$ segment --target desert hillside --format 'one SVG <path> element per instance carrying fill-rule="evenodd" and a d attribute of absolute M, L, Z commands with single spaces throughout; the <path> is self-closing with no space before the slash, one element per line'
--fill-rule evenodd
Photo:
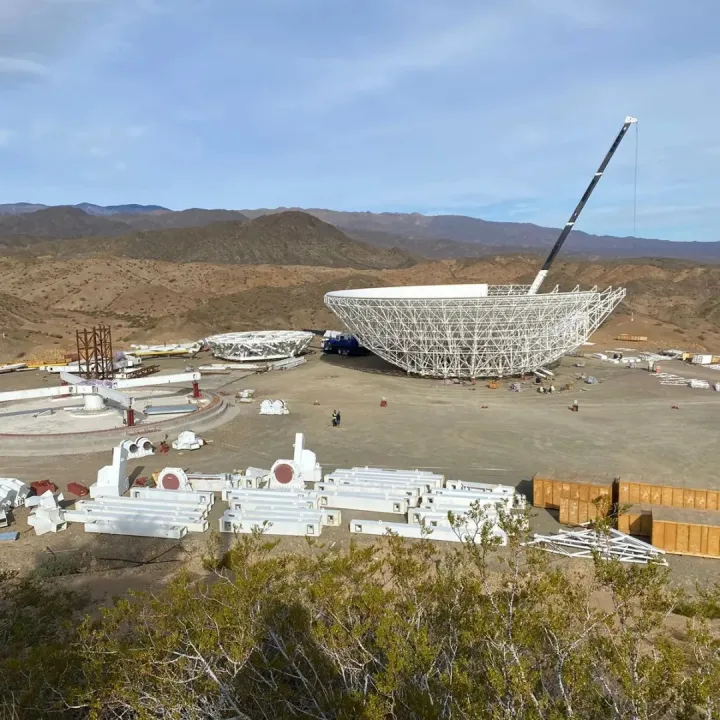
<path fill-rule="evenodd" d="M 22 353 L 33 353 L 44 347 L 73 347 L 75 328 L 101 320 L 112 324 L 117 346 L 137 341 L 151 342 L 191 340 L 213 332 L 267 328 L 338 327 L 338 320 L 324 307 L 323 296 L 327 291 L 351 287 L 415 284 L 488 282 L 500 284 L 530 282 L 538 267 L 536 256 L 501 256 L 477 260 L 450 260 L 419 263 L 409 267 L 383 269 L 297 265 L 187 263 L 107 257 L 71 259 L 0 257 L 0 267 L 4 280 L 2 304 L 4 338 L 0 348 L 1 360 L 12 360 Z M 563 288 L 625 285 L 629 295 L 601 331 L 600 338 L 609 339 L 622 332 L 649 336 L 648 347 L 686 347 L 720 352 L 720 267 L 676 261 L 636 261 L 592 262 L 558 261 L 546 282 L 545 290 L 557 283 Z"/>
<path fill-rule="evenodd" d="M 219 264 L 274 264 L 366 268 L 376 269 L 406 267 L 416 262 L 409 254 L 394 248 L 378 248 L 349 237 L 335 227 L 304 212 L 287 212 L 260 217 L 252 221 L 235 220 L 216 222 L 206 225 L 131 233 L 116 237 L 85 237 L 30 244 L 24 250 L 34 256 L 47 255 L 63 259 L 88 258 L 108 256 L 187 263 L 196 262 Z M 35 213 L 10 219 L 19 220 L 32 217 Z M 93 218 L 93 221 L 114 222 L 103 218 Z"/>

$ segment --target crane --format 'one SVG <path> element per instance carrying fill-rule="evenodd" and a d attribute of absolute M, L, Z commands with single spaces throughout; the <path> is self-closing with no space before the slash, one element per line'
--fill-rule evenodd
<path fill-rule="evenodd" d="M 631 125 L 637 123 L 637 119 L 627 115 L 618 134 L 578 204 L 560 234 L 541 269 L 536 276 L 528 291 L 529 296 L 536 294 L 548 273 L 551 266 L 588 200 L 603 174 L 613 156 Z"/>

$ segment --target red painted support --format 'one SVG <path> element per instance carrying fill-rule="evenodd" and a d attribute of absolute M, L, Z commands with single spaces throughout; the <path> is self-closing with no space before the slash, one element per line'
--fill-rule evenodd
<path fill-rule="evenodd" d="M 135 426 L 134 408 L 129 408 L 126 410 L 127 426 L 130 427 Z"/>
<path fill-rule="evenodd" d="M 200 399 L 201 395 L 198 382 L 193 382 L 193 388 L 192 397 L 196 399 Z"/>

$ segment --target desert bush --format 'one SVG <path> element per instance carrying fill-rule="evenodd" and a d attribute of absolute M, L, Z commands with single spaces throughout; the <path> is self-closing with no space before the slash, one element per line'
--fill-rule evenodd
<path fill-rule="evenodd" d="M 17 718 L 57 717 L 112 719 L 287 718 L 437 720 L 449 718 L 541 719 L 716 718 L 720 712 L 720 637 L 711 619 L 719 604 L 717 587 L 687 599 L 668 586 L 666 567 L 629 565 L 597 558 L 579 573 L 539 550 L 523 547 L 523 525 L 517 517 L 502 519 L 510 534 L 510 546 L 501 549 L 483 532 L 473 542 L 449 546 L 429 540 L 409 541 L 390 536 L 370 545 L 351 544 L 346 552 L 333 552 L 310 540 L 306 553 L 283 553 L 262 534 L 239 537 L 226 553 L 214 535 L 204 561 L 210 572 L 201 581 L 183 573 L 158 594 L 133 594 L 73 625 L 61 625 L 38 589 L 30 619 L 45 606 L 47 626 L 27 636 L 15 631 L 8 646 L 0 643 L 0 695 Z M 28 601 L 20 585 L 14 591 L 2 588 L 0 631 L 22 615 L 18 603 Z M 666 620 L 681 600 L 687 617 L 685 630 L 676 636 L 666 631 Z M 10 657 L 13 652 L 24 659 L 21 669 Z"/>

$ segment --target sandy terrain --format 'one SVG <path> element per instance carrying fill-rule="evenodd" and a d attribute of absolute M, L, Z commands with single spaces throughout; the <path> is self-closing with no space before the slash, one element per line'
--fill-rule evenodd
<path fill-rule="evenodd" d="M 429 262 L 400 270 L 364 270 L 300 266 L 218 265 L 132 260 L 108 257 L 78 260 L 0 258 L 0 270 L 4 280 L 0 304 L 0 362 L 35 355 L 48 348 L 74 350 L 74 329 L 105 321 L 112 325 L 116 347 L 127 347 L 130 343 L 193 340 L 214 332 L 245 329 L 300 327 L 337 327 L 337 319 L 323 306 L 323 294 L 330 289 L 375 285 L 492 282 L 497 284 L 530 282 L 537 267 L 537 258 L 507 257 Z M 720 295 L 720 267 L 664 264 L 559 262 L 545 283 L 548 290 L 557 282 L 561 288 L 626 285 L 629 295 L 599 334 L 607 342 L 620 333 L 646 335 L 649 341 L 640 348 L 677 347 L 720 352 L 720 313 L 715 306 Z"/>

